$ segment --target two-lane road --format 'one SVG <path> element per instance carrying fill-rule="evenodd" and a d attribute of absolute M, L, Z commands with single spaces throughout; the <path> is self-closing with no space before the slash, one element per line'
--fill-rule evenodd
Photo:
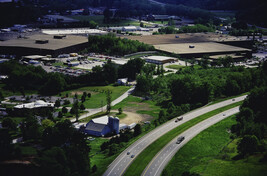
<path fill-rule="evenodd" d="M 180 144 L 176 144 L 178 136 L 177 136 L 161 150 L 152 160 L 146 168 L 142 174 L 142 176 L 160 176 L 163 170 L 169 162 L 179 149 L 180 149 L 188 142 L 194 137 L 204 130 L 222 120 L 226 118 L 239 112 L 239 107 L 236 107 L 216 115 L 201 122 L 187 130 L 181 134 L 179 136 L 184 136 L 185 138 Z"/>
<path fill-rule="evenodd" d="M 203 107 L 183 115 L 183 120 L 176 123 L 175 122 L 174 120 L 171 120 L 153 130 L 138 140 L 126 149 L 111 163 L 106 171 L 103 175 L 106 176 L 111 176 L 122 175 L 126 170 L 134 159 L 136 157 L 148 146 L 163 135 L 180 125 L 197 117 L 206 113 L 225 106 L 241 101 L 242 101 L 246 98 L 246 94 L 245 96 L 241 96 L 237 98 L 235 98 L 234 102 L 232 99 L 228 100 L 208 106 Z M 134 158 L 130 157 L 134 154 Z M 130 152 L 130 154 L 126 153 Z"/>

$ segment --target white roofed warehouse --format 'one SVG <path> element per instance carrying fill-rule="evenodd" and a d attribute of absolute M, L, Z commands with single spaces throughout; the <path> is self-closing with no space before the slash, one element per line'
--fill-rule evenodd
<path fill-rule="evenodd" d="M 13 112 L 12 113 L 16 114 L 14 115 L 22 116 L 29 113 L 30 112 L 32 112 L 34 114 L 47 116 L 47 112 L 52 111 L 54 108 L 54 103 L 49 103 L 42 100 L 37 100 L 37 101 L 29 103 L 22 104 L 14 106 Z"/>
<path fill-rule="evenodd" d="M 149 56 L 144 58 L 146 62 L 155 64 L 160 65 L 162 65 L 166 63 L 169 63 L 177 61 L 177 60 L 176 58 L 161 56 Z"/>

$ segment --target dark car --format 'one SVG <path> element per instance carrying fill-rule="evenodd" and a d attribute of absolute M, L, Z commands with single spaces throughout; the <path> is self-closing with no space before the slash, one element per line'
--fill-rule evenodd
<path fill-rule="evenodd" d="M 180 136 L 180 138 L 179 136 L 176 143 L 179 144 L 186 138 L 184 136 Z"/>

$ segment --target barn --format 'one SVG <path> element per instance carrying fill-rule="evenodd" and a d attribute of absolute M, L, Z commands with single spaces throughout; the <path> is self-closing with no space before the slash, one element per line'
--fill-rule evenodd
<path fill-rule="evenodd" d="M 107 116 L 102 117 L 93 119 L 87 123 L 84 132 L 86 133 L 93 136 L 104 136 L 108 134 L 113 133 L 118 134 L 119 132 L 119 118 L 115 117 Z"/>

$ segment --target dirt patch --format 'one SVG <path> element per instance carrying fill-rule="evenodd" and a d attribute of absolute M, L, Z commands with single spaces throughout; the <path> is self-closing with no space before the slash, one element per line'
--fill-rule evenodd
<path fill-rule="evenodd" d="M 127 117 L 125 117 L 121 119 L 120 120 L 120 124 L 125 124 L 129 125 L 133 123 L 138 123 L 150 120 L 154 117 L 151 117 L 151 116 L 144 114 L 137 114 L 136 112 L 124 111 L 122 112 L 127 115 L 125 116 Z M 111 111 L 114 112 L 118 112 L 116 111 Z"/>

